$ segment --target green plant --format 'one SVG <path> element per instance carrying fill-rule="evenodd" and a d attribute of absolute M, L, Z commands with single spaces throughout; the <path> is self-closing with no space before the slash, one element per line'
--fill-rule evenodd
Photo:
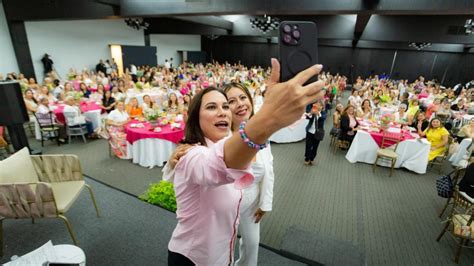
<path fill-rule="evenodd" d="M 177 207 L 176 206 L 176 199 L 173 184 L 167 181 L 162 180 L 158 183 L 151 184 L 147 191 L 138 197 L 140 199 L 149 203 L 160 206 L 171 211 L 175 212 Z"/>

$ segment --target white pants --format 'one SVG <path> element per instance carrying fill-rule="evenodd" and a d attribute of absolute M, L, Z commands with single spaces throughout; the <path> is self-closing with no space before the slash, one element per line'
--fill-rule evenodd
<path fill-rule="evenodd" d="M 235 262 L 235 266 L 257 266 L 260 232 L 260 223 L 255 223 L 256 218 L 254 215 L 258 208 L 259 196 L 259 188 L 258 184 L 255 184 L 250 187 L 245 189 L 244 192 L 240 212 L 240 219 L 239 230 L 241 237 L 239 244 L 239 259 Z"/>

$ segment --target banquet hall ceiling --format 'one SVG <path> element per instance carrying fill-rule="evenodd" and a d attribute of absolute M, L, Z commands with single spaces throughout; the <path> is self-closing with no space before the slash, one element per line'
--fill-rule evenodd
<path fill-rule="evenodd" d="M 460 34 L 467 18 L 474 18 L 474 0 L 468 0 L 359 0 L 257 0 L 146 0 L 39 0 L 35 1 L 23 0 L 2 0 L 8 22 L 44 20 L 98 19 L 128 17 L 143 17 L 151 24 L 145 34 L 156 34 L 165 33 L 210 35 L 259 36 L 269 38 L 277 36 L 275 31 L 264 34 L 251 28 L 249 22 L 250 18 L 257 15 L 268 14 L 276 16 L 281 20 L 312 20 L 318 24 L 319 38 L 333 40 L 351 40 L 354 46 L 361 40 L 383 42 L 423 42 L 474 45 L 474 34 L 468 35 Z M 233 19 L 227 19 L 223 15 L 233 15 Z"/>

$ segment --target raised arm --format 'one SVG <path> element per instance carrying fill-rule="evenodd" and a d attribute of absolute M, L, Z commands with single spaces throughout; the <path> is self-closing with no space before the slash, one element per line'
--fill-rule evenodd
<path fill-rule="evenodd" d="M 301 118 L 307 105 L 323 97 L 321 92 L 324 85 L 323 81 L 314 82 L 305 86 L 304 83 L 312 77 L 318 74 L 322 70 L 322 65 L 315 65 L 301 72 L 292 79 L 286 82 L 278 83 L 280 76 L 280 65 L 276 59 L 272 59 L 272 72 L 267 87 L 266 98 L 260 110 L 249 120 L 244 129 L 248 139 L 257 144 L 262 144 L 266 142 L 273 133 L 280 129 L 290 125 Z M 251 161 L 258 150 L 251 148 L 244 142 L 239 134 L 234 134 L 225 142 L 224 151 L 224 160 L 227 167 L 237 169 L 245 169 Z"/>

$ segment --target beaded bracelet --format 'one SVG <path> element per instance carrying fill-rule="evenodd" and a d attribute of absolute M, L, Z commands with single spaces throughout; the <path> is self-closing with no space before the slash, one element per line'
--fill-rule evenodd
<path fill-rule="evenodd" d="M 257 144 L 251 141 L 248 137 L 244 130 L 245 126 L 247 122 L 246 121 L 242 121 L 240 124 L 239 128 L 239 132 L 242 139 L 249 147 L 254 149 L 261 150 L 267 147 L 269 143 L 269 141 L 263 144 Z"/>

